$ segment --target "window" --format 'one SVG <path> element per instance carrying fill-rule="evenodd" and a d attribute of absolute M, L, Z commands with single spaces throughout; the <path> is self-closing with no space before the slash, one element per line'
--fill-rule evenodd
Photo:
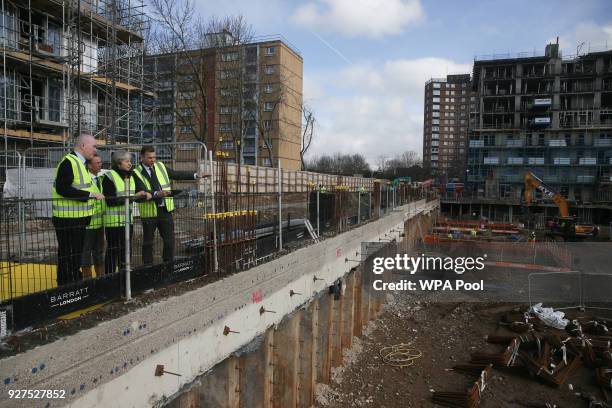
<path fill-rule="evenodd" d="M 432 125 L 438 125 L 440 124 L 440 120 L 438 119 L 432 119 Z"/>
<path fill-rule="evenodd" d="M 184 133 L 189 133 L 191 129 L 189 126 L 181 126 L 180 129 L 180 133 L 186 134 Z"/>
<path fill-rule="evenodd" d="M 222 150 L 231 150 L 234 148 L 234 144 L 233 141 L 221 141 L 221 143 L 220 145 Z"/>
<path fill-rule="evenodd" d="M 238 71 L 236 70 L 224 70 L 220 71 L 220 79 L 227 79 L 234 78 L 238 77 Z"/>
<path fill-rule="evenodd" d="M 238 107 L 236 106 L 221 106 L 219 112 L 220 110 L 220 114 L 225 114 L 238 113 Z"/>
<path fill-rule="evenodd" d="M 265 51 L 265 55 L 268 56 L 272 56 L 276 54 L 276 48 L 274 47 L 266 47 Z"/>
<path fill-rule="evenodd" d="M 433 88 L 435 89 L 439 89 L 440 87 L 440 83 L 433 83 Z"/>
<path fill-rule="evenodd" d="M 273 128 L 273 124 L 271 120 L 264 120 L 263 123 L 264 130 L 269 130 Z"/>
<path fill-rule="evenodd" d="M 264 93 L 268 93 L 269 94 L 273 92 L 274 90 L 274 85 L 272 84 L 265 84 L 264 89 Z"/>
<path fill-rule="evenodd" d="M 438 97 L 433 97 L 432 101 L 434 102 L 432 103 L 438 103 L 440 102 L 440 98 Z"/>
<path fill-rule="evenodd" d="M 271 167 L 271 162 L 269 158 L 268 157 L 264 157 L 266 158 L 263 158 L 263 166 L 270 167 Z"/>
<path fill-rule="evenodd" d="M 440 107 L 440 105 L 435 105 L 434 103 L 433 108 L 434 111 L 439 111 Z"/>
<path fill-rule="evenodd" d="M 237 52 L 229 52 L 221 54 L 221 57 L 222 61 L 235 61 L 239 59 L 239 53 Z"/>
<path fill-rule="evenodd" d="M 435 96 L 439 96 L 440 94 L 440 90 L 433 90 L 433 95 Z"/>
<path fill-rule="evenodd" d="M 221 123 L 219 126 L 219 131 L 222 132 L 231 132 L 232 130 L 232 125 L 228 123 Z"/>
<path fill-rule="evenodd" d="M 194 114 L 194 112 L 192 108 L 185 108 L 181 109 L 181 115 L 184 116 L 193 116 Z"/>
<path fill-rule="evenodd" d="M 265 74 L 267 75 L 271 75 L 275 73 L 275 66 L 271 65 L 266 65 L 265 68 Z"/>
<path fill-rule="evenodd" d="M 186 100 L 190 100 L 195 98 L 195 91 L 183 91 L 181 94 L 182 99 Z"/>
<path fill-rule="evenodd" d="M 237 96 L 238 92 L 238 90 L 236 89 L 232 89 L 226 88 L 220 90 L 220 95 L 223 97 L 228 97 Z"/>
<path fill-rule="evenodd" d="M 264 105 L 264 111 L 273 111 L 274 109 L 274 103 L 272 102 L 265 102 Z"/>
<path fill-rule="evenodd" d="M 434 111 L 433 113 L 432 111 L 432 117 L 437 118 L 441 117 L 440 116 L 440 112 L 438 112 Z"/>

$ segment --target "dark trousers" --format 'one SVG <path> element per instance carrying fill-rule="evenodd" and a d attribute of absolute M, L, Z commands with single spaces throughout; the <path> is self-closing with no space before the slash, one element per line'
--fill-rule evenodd
<path fill-rule="evenodd" d="M 57 280 L 58 286 L 81 280 L 82 276 L 80 269 L 86 228 L 90 221 L 91 217 L 73 218 L 66 218 L 52 217 L 52 222 L 55 228 L 58 245 Z"/>
<path fill-rule="evenodd" d="M 125 237 L 125 228 L 123 227 L 105 227 L 105 231 L 107 246 L 105 258 L 105 274 L 110 274 L 120 272 L 125 265 L 125 252 L 126 248 Z M 130 241 L 133 233 L 133 228 L 130 226 Z"/>
<path fill-rule="evenodd" d="M 158 211 L 157 217 L 147 218 L 142 218 L 143 234 L 142 259 L 144 265 L 149 265 L 153 264 L 153 249 L 154 235 L 157 228 L 159 232 L 163 241 L 163 247 L 162 258 L 164 263 L 172 261 L 174 258 L 174 226 L 172 214 L 162 207 L 159 207 L 157 213 Z"/>

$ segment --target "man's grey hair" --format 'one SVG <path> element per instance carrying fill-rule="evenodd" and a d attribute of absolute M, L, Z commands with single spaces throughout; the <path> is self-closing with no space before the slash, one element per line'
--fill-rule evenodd
<path fill-rule="evenodd" d="M 113 165 L 118 165 L 122 160 L 126 160 L 126 159 L 131 161 L 132 157 L 131 153 L 128 151 L 124 150 L 121 150 L 113 152 L 111 159 Z"/>
<path fill-rule="evenodd" d="M 85 142 L 85 140 L 89 138 L 93 138 L 95 139 L 93 135 L 86 133 L 82 133 L 75 139 L 74 143 L 74 147 L 78 147 Z"/>

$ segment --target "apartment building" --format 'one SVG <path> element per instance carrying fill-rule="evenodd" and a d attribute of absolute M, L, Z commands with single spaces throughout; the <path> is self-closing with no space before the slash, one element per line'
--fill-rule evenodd
<path fill-rule="evenodd" d="M 471 123 L 468 151 L 468 183 L 475 193 L 482 197 L 519 200 L 526 171 L 532 171 L 564 196 L 579 203 L 610 201 L 610 189 L 612 157 L 612 51 L 595 52 L 564 58 L 560 54 L 558 44 L 549 44 L 541 56 L 498 56 L 476 59 L 473 70 L 473 89 L 475 96 L 472 104 Z"/>
<path fill-rule="evenodd" d="M 73 137 L 82 132 L 94 134 L 103 143 L 116 143 L 139 142 L 143 134 L 142 122 L 147 110 L 142 101 L 148 92 L 143 81 L 142 59 L 144 43 L 142 34 L 146 19 L 142 0 L 31 0 L 22 2 L 4 1 L 0 6 L 0 40 L 2 44 L 0 63 L 0 115 L 1 151 L 20 151 L 33 147 L 59 146 L 71 143 Z"/>
<path fill-rule="evenodd" d="M 277 166 L 279 158 L 282 168 L 300 169 L 302 86 L 302 75 L 303 61 L 298 51 L 281 38 L 267 39 L 236 45 L 228 32 L 211 35 L 208 47 L 191 51 L 152 55 L 145 58 L 145 69 L 147 77 L 158 84 L 158 117 L 155 130 L 150 133 L 155 140 L 184 142 L 188 146 L 189 141 L 203 141 L 216 156 L 221 156 L 230 161 L 250 165 Z"/>
<path fill-rule="evenodd" d="M 433 78 L 426 82 L 425 87 L 424 107 L 423 160 L 424 166 L 442 181 L 448 181 L 454 178 L 464 179 L 465 171 L 465 162 L 467 147 L 469 116 L 469 108 L 471 88 L 470 74 L 462 74 L 458 75 L 449 75 L 445 78 Z"/>

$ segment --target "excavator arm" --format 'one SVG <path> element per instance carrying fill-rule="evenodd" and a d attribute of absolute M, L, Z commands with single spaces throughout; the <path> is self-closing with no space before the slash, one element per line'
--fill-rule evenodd
<path fill-rule="evenodd" d="M 569 217 L 569 212 L 567 202 L 564 197 L 547 186 L 544 182 L 531 172 L 526 172 L 524 180 L 524 199 L 526 204 L 530 205 L 532 200 L 534 191 L 537 190 L 547 197 L 553 200 L 559 209 L 560 217 Z"/>

